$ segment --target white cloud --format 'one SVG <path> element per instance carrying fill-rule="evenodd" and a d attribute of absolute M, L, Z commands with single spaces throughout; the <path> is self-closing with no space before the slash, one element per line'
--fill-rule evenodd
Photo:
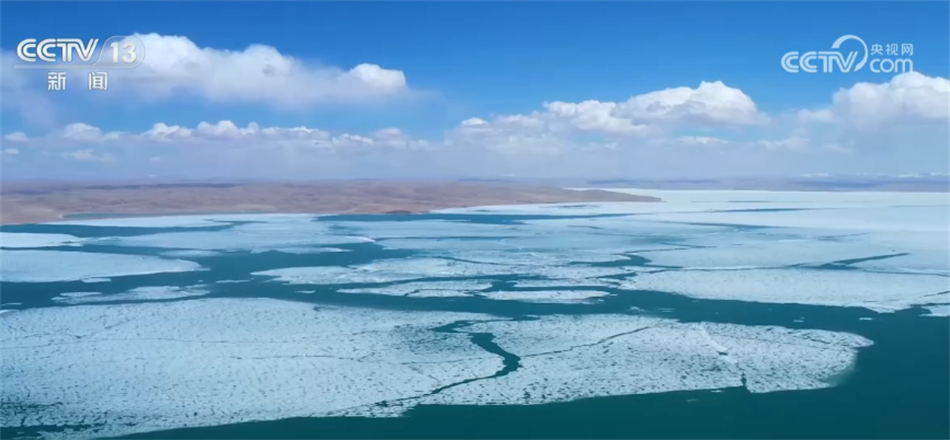
<path fill-rule="evenodd" d="M 829 109 L 811 110 L 803 109 L 796 114 L 799 122 L 804 124 L 819 123 L 831 123 L 835 121 L 835 117 L 834 112 Z"/>
<path fill-rule="evenodd" d="M 756 144 L 764 147 L 769 150 L 778 150 L 801 151 L 809 149 L 810 145 L 810 139 L 799 136 L 792 136 L 787 138 L 779 140 L 762 140 L 757 142 Z"/>
<path fill-rule="evenodd" d="M 120 133 L 116 132 L 105 133 L 99 128 L 83 123 L 73 123 L 66 126 L 62 131 L 60 135 L 63 138 L 70 141 L 89 141 L 112 140 L 118 139 L 121 135 Z"/>
<path fill-rule="evenodd" d="M 890 81 L 882 83 L 860 82 L 849 88 L 840 89 L 833 95 L 830 107 L 817 110 L 801 110 L 798 114 L 799 121 L 803 123 L 819 122 L 824 123 L 838 122 L 853 127 L 870 127 L 888 124 L 911 122 L 948 122 L 950 118 L 950 79 L 938 77 L 932 77 L 916 72 L 908 72 L 894 76 Z"/>
<path fill-rule="evenodd" d="M 199 47 L 185 36 L 165 36 L 152 33 L 132 35 L 143 43 L 147 51 L 139 67 L 125 71 L 116 71 L 116 76 L 138 80 L 123 92 L 139 93 L 149 98 L 160 99 L 177 95 L 188 96 L 197 95 L 210 101 L 224 103 L 261 103 L 280 107 L 297 108 L 328 102 L 349 102 L 395 95 L 408 89 L 404 72 L 397 70 L 386 69 L 374 64 L 364 63 L 347 70 L 335 67 L 318 65 L 281 53 L 274 47 L 256 44 L 239 51 Z M 119 86 L 119 79 L 110 82 Z"/>
<path fill-rule="evenodd" d="M 154 140 L 169 140 L 182 139 L 190 137 L 192 130 L 190 129 L 181 127 L 177 125 L 172 126 L 162 123 L 155 123 L 151 129 L 141 134 L 146 138 Z"/>
<path fill-rule="evenodd" d="M 14 132 L 4 136 L 4 139 L 11 142 L 25 142 L 29 140 L 26 134 L 22 132 Z"/>
<path fill-rule="evenodd" d="M 697 88 L 681 87 L 671 88 L 635 96 L 617 106 L 615 112 L 617 116 L 639 121 L 675 122 L 680 124 L 743 125 L 763 124 L 769 120 L 767 116 L 759 111 L 751 98 L 739 89 L 730 87 L 720 81 L 712 82 L 703 81 Z"/>
<path fill-rule="evenodd" d="M 307 126 L 261 126 L 253 122 L 243 126 L 227 120 L 184 126 L 156 123 L 144 131 L 110 132 L 87 124 L 75 123 L 45 135 L 29 136 L 22 132 L 6 134 L 4 141 L 28 146 L 17 160 L 23 162 L 40 154 L 89 161 L 117 160 L 177 172 L 188 165 L 191 175 L 207 175 L 211 166 L 235 176 L 304 176 L 324 175 L 377 177 L 372 170 L 396 169 L 409 176 L 475 176 L 486 173 L 517 174 L 523 176 L 653 174 L 727 173 L 812 172 L 831 170 L 916 170 L 947 162 L 948 80 L 906 73 L 881 84 L 860 83 L 830 96 L 826 107 L 780 113 L 780 118 L 769 119 L 744 92 L 717 82 L 703 82 L 697 88 L 680 87 L 642 94 L 622 102 L 584 101 L 575 103 L 551 101 L 528 113 L 470 117 L 434 139 L 417 139 L 394 127 L 359 133 L 334 132 Z M 942 128 L 943 137 L 931 135 L 931 125 Z M 926 126 L 912 121 L 928 121 Z"/>
<path fill-rule="evenodd" d="M 447 135 L 448 142 L 454 145 L 478 145 L 508 154 L 527 152 L 553 154 L 568 148 L 588 149 L 593 148 L 614 149 L 626 145 L 644 142 L 627 138 L 655 137 L 683 128 L 717 128 L 763 124 L 769 120 L 768 116 L 758 110 L 753 100 L 740 90 L 727 86 L 721 82 L 702 82 L 697 88 L 679 87 L 634 96 L 623 102 L 609 102 L 589 100 L 576 103 L 557 101 L 542 103 L 542 109 L 528 114 L 504 115 L 491 119 L 471 118 L 463 121 Z M 683 143 L 695 145 L 715 143 L 712 137 L 685 138 Z M 591 136 L 603 136 L 607 139 L 590 139 Z"/>
<path fill-rule="evenodd" d="M 81 149 L 83 150 L 78 150 L 61 153 L 63 157 L 77 161 L 86 162 L 115 162 L 115 156 L 108 153 L 99 153 L 92 149 Z"/>
<path fill-rule="evenodd" d="M 544 104 L 545 109 L 554 117 L 568 121 L 572 125 L 580 130 L 599 131 L 610 134 L 631 135 L 638 135 L 651 133 L 654 129 L 647 125 L 634 123 L 631 119 L 616 116 L 619 105 L 616 103 L 590 100 L 578 103 L 553 102 Z"/>
<path fill-rule="evenodd" d="M 17 155 L 21 152 L 18 149 L 14 148 L 7 148 L 3 150 L 4 153 L 8 155 Z"/>
<path fill-rule="evenodd" d="M 225 120 L 214 123 L 201 122 L 193 128 L 157 123 L 150 129 L 139 133 L 125 132 L 104 132 L 99 128 L 83 123 L 74 123 L 43 137 L 28 138 L 21 132 L 8 134 L 6 138 L 15 138 L 18 142 L 29 143 L 42 148 L 71 147 L 97 145 L 132 149 L 144 146 L 178 145 L 191 146 L 317 149 L 340 152 L 369 147 L 403 150 L 430 150 L 438 146 L 426 141 L 410 137 L 397 128 L 385 128 L 367 135 L 345 133 L 335 134 L 315 128 L 303 127 L 262 127 L 253 122 L 241 128 L 231 121 Z M 90 150 L 83 149 L 78 152 L 63 153 L 65 157 L 81 160 L 91 160 L 89 156 Z"/>
<path fill-rule="evenodd" d="M 489 123 L 488 122 L 482 119 L 478 118 L 471 118 L 465 120 L 460 123 L 461 126 L 466 127 L 470 127 L 477 126 L 486 125 Z"/>
<path fill-rule="evenodd" d="M 683 136 L 678 138 L 678 141 L 683 144 L 690 145 L 722 145 L 728 142 L 720 138 L 705 136 Z"/>

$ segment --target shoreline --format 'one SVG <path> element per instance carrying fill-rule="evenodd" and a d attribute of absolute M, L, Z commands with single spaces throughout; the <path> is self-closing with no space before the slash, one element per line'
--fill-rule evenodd
<path fill-rule="evenodd" d="M 660 198 L 598 189 L 576 190 L 547 186 L 513 185 L 458 182 L 427 182 L 349 181 L 345 182 L 274 183 L 240 183 L 210 186 L 202 184 L 148 185 L 114 183 L 107 185 L 78 185 L 66 184 L 5 187 L 0 202 L 0 225 L 5 226 L 45 223 L 81 218 L 104 218 L 175 215 L 205 215 L 226 213 L 255 214 L 271 213 L 306 214 L 379 214 L 400 215 L 421 214 L 442 209 L 505 205 L 616 202 L 663 202 Z"/>

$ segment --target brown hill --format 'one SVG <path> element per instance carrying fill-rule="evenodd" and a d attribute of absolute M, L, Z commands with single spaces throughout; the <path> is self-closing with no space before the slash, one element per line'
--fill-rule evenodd
<path fill-rule="evenodd" d="M 84 182 L 6 182 L 0 190 L 0 221 L 3 225 L 54 221 L 71 214 L 120 215 L 231 212 L 333 213 L 414 213 L 447 208 L 490 205 L 627 201 L 634 202 L 654 202 L 660 199 L 598 190 L 577 191 L 551 187 L 516 184 L 497 184 L 448 181 L 317 181 L 311 182 L 182 182 L 157 183 L 115 182 L 100 183 Z"/>

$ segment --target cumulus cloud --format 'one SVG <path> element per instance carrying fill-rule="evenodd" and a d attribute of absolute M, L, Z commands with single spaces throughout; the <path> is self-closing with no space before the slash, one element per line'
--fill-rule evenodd
<path fill-rule="evenodd" d="M 582 130 L 591 130 L 614 134 L 644 135 L 656 133 L 658 127 L 745 125 L 755 125 L 767 122 L 769 117 L 758 110 L 752 99 L 742 91 L 718 82 L 702 82 L 697 88 L 681 87 L 667 89 L 634 96 L 623 102 L 605 102 L 590 100 L 579 103 L 553 102 L 544 104 L 545 109 L 553 117 L 568 121 L 571 125 Z"/>
<path fill-rule="evenodd" d="M 274 47 L 256 44 L 241 50 L 227 50 L 198 46 L 185 36 L 169 36 L 152 33 L 132 35 L 147 48 L 140 65 L 133 69 L 113 72 L 120 78 L 110 83 L 120 86 L 128 80 L 135 81 L 122 92 L 139 94 L 152 99 L 162 99 L 177 96 L 198 96 L 213 102 L 226 103 L 255 103 L 292 108 L 298 108 L 328 102 L 350 102 L 395 95 L 408 89 L 405 74 L 399 70 L 388 69 L 367 62 L 348 69 L 315 64 L 281 53 Z"/>
<path fill-rule="evenodd" d="M 539 110 L 527 114 L 501 115 L 488 120 L 476 117 L 465 120 L 447 134 L 447 143 L 453 145 L 478 145 L 507 154 L 530 153 L 557 154 L 567 148 L 589 150 L 601 148 L 614 149 L 633 144 L 649 144 L 676 143 L 675 139 L 658 142 L 658 138 L 684 128 L 718 128 L 738 126 L 759 125 L 769 121 L 769 117 L 758 110 L 752 99 L 743 92 L 718 82 L 702 82 L 697 88 L 679 87 L 634 96 L 623 102 L 609 102 L 590 100 L 575 103 L 559 101 L 544 102 Z M 686 137 L 679 143 L 691 145 L 725 144 L 710 137 Z M 651 138 L 647 142 L 636 138 Z"/>
<path fill-rule="evenodd" d="M 89 124 L 75 123 L 39 136 L 18 132 L 5 135 L 4 141 L 22 152 L 19 162 L 34 156 L 33 151 L 52 151 L 49 156 L 89 162 L 124 161 L 134 155 L 143 166 L 177 168 L 188 162 L 199 176 L 211 165 L 256 175 L 281 176 L 288 168 L 308 177 L 316 167 L 341 175 L 360 172 L 373 177 L 371 170 L 395 168 L 414 177 L 433 174 L 464 176 L 495 172 L 523 175 L 563 175 L 673 171 L 687 173 L 711 170 L 707 165 L 715 162 L 720 172 L 817 171 L 874 167 L 914 171 L 942 163 L 947 154 L 948 80 L 915 73 L 899 75 L 881 84 L 860 83 L 829 95 L 828 106 L 784 112 L 779 118 L 770 118 L 743 92 L 719 82 L 702 82 L 697 88 L 679 87 L 637 95 L 621 102 L 585 101 L 575 102 L 551 101 L 542 103 L 535 111 L 520 114 L 484 115 L 467 118 L 435 138 L 418 139 L 393 126 L 354 134 L 304 126 L 261 126 L 253 122 L 243 126 L 227 120 L 185 126 L 157 123 L 141 131 L 107 131 Z M 929 132 L 913 121 L 922 121 L 942 129 Z M 359 74 L 372 76 L 371 70 Z"/>
<path fill-rule="evenodd" d="M 68 159 L 84 162 L 114 162 L 116 157 L 108 153 L 100 153 L 92 149 L 84 149 L 80 150 L 70 151 L 61 153 L 61 156 Z"/>
<path fill-rule="evenodd" d="M 676 139 L 681 143 L 687 145 L 720 145 L 728 143 L 728 142 L 722 139 L 714 137 L 706 136 L 683 136 Z"/>
<path fill-rule="evenodd" d="M 9 142 L 25 142 L 29 140 L 28 136 L 23 132 L 14 132 L 4 136 L 4 139 Z"/>
<path fill-rule="evenodd" d="M 896 76 L 888 82 L 883 84 L 859 83 L 849 89 L 841 89 L 833 96 L 833 105 L 836 112 L 854 121 L 865 123 L 877 123 L 882 121 L 908 119 L 935 120 L 946 121 L 950 116 L 950 79 L 937 77 L 930 77 L 917 72 L 908 72 Z"/>
<path fill-rule="evenodd" d="M 559 120 L 567 121 L 571 125 L 581 130 L 590 131 L 599 131 L 610 134 L 629 135 L 639 135 L 651 133 L 655 129 L 649 125 L 635 123 L 631 118 L 617 117 L 619 104 L 611 102 L 604 102 L 590 100 L 579 103 L 553 102 L 543 104 L 549 116 Z"/>
<path fill-rule="evenodd" d="M 671 88 L 635 96 L 617 106 L 616 112 L 618 116 L 637 121 L 655 121 L 659 122 L 737 125 L 751 125 L 764 123 L 769 120 L 768 116 L 758 110 L 752 99 L 739 89 L 730 87 L 720 81 L 712 82 L 703 81 L 697 88 L 681 87 Z"/>
<path fill-rule="evenodd" d="M 946 78 L 928 76 L 918 72 L 907 72 L 895 76 L 887 82 L 881 83 L 860 82 L 849 88 L 842 88 L 833 95 L 831 105 L 826 108 L 815 110 L 802 110 L 797 113 L 799 121 L 805 123 L 819 122 L 824 123 L 838 122 L 842 124 L 859 127 L 868 127 L 889 124 L 913 122 L 938 122 L 946 123 L 950 118 L 950 81 Z"/>
<path fill-rule="evenodd" d="M 810 145 L 810 139 L 799 136 L 792 136 L 787 138 L 778 140 L 762 140 L 757 142 L 756 144 L 764 147 L 769 150 L 780 150 L 801 151 L 809 149 Z"/>
<path fill-rule="evenodd" d="M 437 147 L 427 141 L 410 137 L 397 128 L 382 129 L 367 135 L 344 133 L 336 134 L 316 128 L 304 127 L 262 127 L 253 122 L 241 128 L 231 121 L 223 120 L 215 123 L 201 122 L 194 127 L 187 127 L 157 123 L 147 130 L 140 132 L 105 132 L 99 128 L 83 123 L 74 123 L 45 136 L 30 138 L 20 132 L 8 134 L 6 138 L 42 148 L 66 148 L 80 146 L 100 145 L 130 149 L 145 146 L 178 145 L 190 146 L 243 147 L 265 148 L 270 147 L 284 147 L 331 150 L 339 152 L 365 147 L 372 147 L 399 150 L 427 150 Z M 76 158 L 72 151 L 68 156 L 82 161 L 88 157 L 88 150 L 79 150 L 82 159 Z"/>
<path fill-rule="evenodd" d="M 104 133 L 101 129 L 84 123 L 73 123 L 66 126 L 59 135 L 64 139 L 72 141 L 89 141 L 110 140 L 114 140 L 121 137 L 121 133 L 117 132 Z"/>

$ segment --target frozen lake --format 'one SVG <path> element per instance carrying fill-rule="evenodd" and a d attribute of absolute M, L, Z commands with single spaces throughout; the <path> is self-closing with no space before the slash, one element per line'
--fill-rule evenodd
<path fill-rule="evenodd" d="M 670 419 L 646 415 L 648 405 L 686 413 L 714 401 L 699 417 L 724 417 L 735 405 L 760 407 L 760 419 L 789 428 L 784 436 L 830 436 L 837 432 L 947 436 L 950 359 L 950 199 L 939 193 L 614 190 L 660 197 L 667 202 L 497 206 L 446 210 L 425 215 L 321 216 L 280 214 L 201 215 L 80 220 L 4 227 L 0 235 L 2 253 L 0 437 L 90 438 L 152 433 L 160 437 L 209 437 L 235 435 L 227 426 L 261 421 L 259 436 L 348 438 L 347 420 L 369 426 L 363 436 L 384 437 L 396 425 L 410 436 L 451 434 L 457 427 L 425 412 L 474 405 L 473 429 L 483 436 L 516 436 L 514 431 L 491 431 L 476 420 L 498 419 L 489 406 L 523 408 L 539 421 L 591 407 L 603 418 L 595 428 L 624 437 L 654 437 L 668 431 L 691 437 L 765 434 L 756 424 L 728 423 L 704 432 L 669 427 Z M 852 401 L 824 431 L 795 431 L 793 417 L 819 418 L 835 401 Z M 543 437 L 594 435 L 554 423 L 539 431 Z M 627 427 L 610 415 L 636 413 Z M 886 427 L 866 421 L 890 413 Z"/>

